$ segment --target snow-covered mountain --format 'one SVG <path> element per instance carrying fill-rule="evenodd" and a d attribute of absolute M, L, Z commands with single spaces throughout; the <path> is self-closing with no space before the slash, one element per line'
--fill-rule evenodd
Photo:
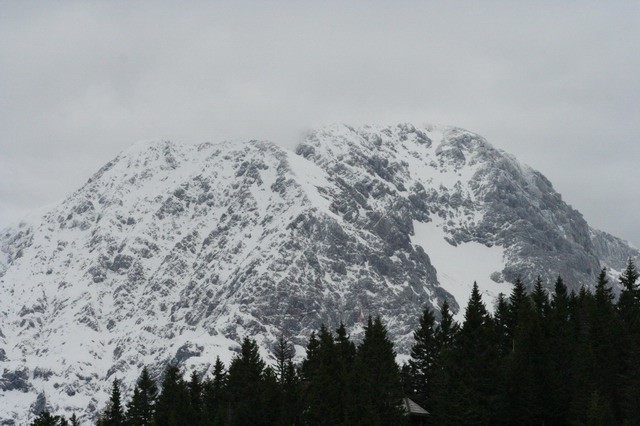
<path fill-rule="evenodd" d="M 550 284 L 560 273 L 571 288 L 591 286 L 602 265 L 620 271 L 628 256 L 638 257 L 638 251 L 622 240 L 589 227 L 579 212 L 567 205 L 545 177 L 492 146 L 480 136 L 458 128 L 401 126 L 357 128 L 337 124 L 311 132 L 293 152 L 269 142 L 257 141 L 179 146 L 169 142 L 137 144 L 104 166 L 86 184 L 52 209 L 0 234 L 0 424 L 24 423 L 27 413 L 47 405 L 56 412 L 82 411 L 88 419 L 104 406 L 108 384 L 116 377 L 131 385 L 144 364 L 158 374 L 167 362 L 178 362 L 188 369 L 206 370 L 217 354 L 228 363 L 243 336 L 255 336 L 267 357 L 270 345 L 281 332 L 293 339 L 302 355 L 306 336 L 323 322 L 333 327 L 343 320 L 356 337 L 366 316 L 380 314 L 395 337 L 399 353 L 408 350 L 420 311 L 427 306 L 438 307 L 446 298 L 456 310 L 465 303 L 475 279 L 489 304 L 499 292 L 508 293 L 516 275 L 530 282 L 539 274 Z"/>

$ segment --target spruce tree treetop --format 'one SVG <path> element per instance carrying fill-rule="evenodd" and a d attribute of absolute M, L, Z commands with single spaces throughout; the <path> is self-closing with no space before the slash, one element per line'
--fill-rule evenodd
<path fill-rule="evenodd" d="M 249 378 L 249 382 L 259 381 L 263 372 L 265 367 L 265 363 L 260 356 L 256 341 L 245 337 L 242 344 L 240 353 L 233 360 L 229 368 L 229 374 L 234 373 L 240 377 Z"/>
<path fill-rule="evenodd" d="M 147 398 L 149 403 L 152 405 L 155 401 L 158 395 L 158 389 L 157 385 L 154 380 L 151 379 L 149 372 L 146 366 L 144 366 L 137 382 L 137 384 L 140 388 L 145 394 Z"/>
<path fill-rule="evenodd" d="M 344 367 L 351 365 L 355 357 L 356 352 L 356 348 L 354 343 L 350 340 L 343 322 L 341 322 L 339 327 L 336 330 L 336 337 L 335 342 L 339 357 Z"/>
<path fill-rule="evenodd" d="M 520 277 L 517 277 L 514 284 L 509 300 L 510 309 L 513 315 L 517 316 L 517 314 L 523 304 L 526 303 L 527 293 L 523 282 Z"/>
<path fill-rule="evenodd" d="M 410 370 L 413 377 L 413 390 L 415 394 L 417 402 L 424 406 L 428 406 L 435 370 L 435 366 L 440 347 L 436 337 L 434 328 L 435 324 L 435 318 L 433 312 L 428 308 L 423 311 L 418 329 L 414 330 L 414 338 L 415 342 L 411 349 L 411 358 L 409 361 Z"/>
<path fill-rule="evenodd" d="M 601 310 L 610 308 L 614 297 L 612 288 L 608 286 L 608 282 L 606 268 L 602 268 L 601 272 L 599 274 L 595 290 L 595 296 L 596 306 Z"/>
<path fill-rule="evenodd" d="M 349 408 L 357 412 L 350 416 L 361 424 L 396 424 L 402 420 L 400 409 L 400 404 L 402 396 L 402 388 L 400 378 L 400 372 L 395 360 L 396 355 L 386 329 L 378 316 L 374 321 L 369 317 L 362 342 L 357 350 L 355 369 L 356 391 L 354 404 L 350 404 Z"/>
<path fill-rule="evenodd" d="M 542 279 L 539 274 L 535 282 L 534 289 L 532 295 L 533 300 L 538 314 L 543 316 L 547 314 L 549 308 L 549 304 L 548 295 L 542 284 Z"/>
<path fill-rule="evenodd" d="M 156 384 L 150 377 L 147 367 L 144 366 L 134 389 L 133 395 L 127 406 L 127 422 L 133 426 L 142 426 L 151 425 L 154 413 L 154 405 L 157 399 L 158 389 Z"/>
<path fill-rule="evenodd" d="M 464 316 L 464 325 L 462 326 L 462 330 L 476 330 L 486 324 L 488 313 L 481 297 L 477 283 L 474 282 L 471 295 Z"/>
<path fill-rule="evenodd" d="M 293 360 L 295 353 L 295 349 L 292 343 L 281 334 L 278 339 L 273 348 L 273 352 L 276 359 L 275 370 L 276 375 L 280 384 L 284 383 L 284 374 L 288 363 Z"/>
<path fill-rule="evenodd" d="M 504 327 L 507 321 L 509 313 L 509 306 L 507 301 L 503 293 L 499 293 L 496 303 L 495 316 L 495 321 L 498 327 L 499 328 Z"/>
<path fill-rule="evenodd" d="M 509 306 L 505 298 L 503 293 L 499 293 L 494 316 L 495 329 L 501 355 L 507 354 L 510 350 L 512 346 L 508 331 L 509 311 Z"/>
<path fill-rule="evenodd" d="M 162 382 L 161 391 L 157 399 L 155 406 L 154 422 L 156 426 L 178 426 L 183 419 L 188 417 L 189 398 L 188 389 L 182 375 L 182 371 L 177 365 L 169 364 L 166 368 L 163 381 Z"/>
<path fill-rule="evenodd" d="M 44 410 L 33 420 L 30 426 L 59 426 L 60 422 L 60 417 L 51 415 L 47 410 Z"/>
<path fill-rule="evenodd" d="M 202 382 L 198 373 L 194 370 L 191 374 L 189 383 L 188 384 L 189 395 L 191 404 L 191 413 L 190 411 L 191 419 L 193 424 L 197 424 L 201 415 L 203 406 L 203 386 Z"/>
<path fill-rule="evenodd" d="M 638 272 L 632 259 L 630 257 L 627 262 L 627 265 L 624 271 L 619 278 L 619 280 L 624 289 L 630 291 L 634 291 L 638 289 L 637 281 L 640 277 L 640 273 Z"/>
<path fill-rule="evenodd" d="M 436 337 L 440 348 L 447 348 L 451 346 L 454 338 L 459 329 L 459 325 L 454 320 L 447 301 L 445 300 L 441 308 L 441 320 L 436 332 Z"/>
<path fill-rule="evenodd" d="M 216 388 L 221 389 L 224 385 L 226 380 L 226 376 L 224 363 L 220 359 L 218 355 L 214 365 L 213 378 L 213 382 Z"/>
<path fill-rule="evenodd" d="M 621 318 L 626 327 L 640 331 L 640 291 L 638 287 L 637 281 L 640 276 L 632 260 L 629 259 L 625 270 L 621 275 L 619 280 L 623 288 L 620 294 L 617 306 Z"/>
<path fill-rule="evenodd" d="M 106 426 L 119 426 L 124 425 L 125 421 L 124 413 L 123 408 L 121 402 L 121 395 L 118 380 L 114 379 L 112 386 L 112 390 L 108 408 L 106 412 L 102 423 Z"/>
<path fill-rule="evenodd" d="M 551 308 L 557 309 L 559 304 L 561 304 L 568 309 L 569 302 L 569 298 L 566 285 L 564 283 L 563 279 L 558 275 L 554 288 L 554 292 L 551 303 Z"/>

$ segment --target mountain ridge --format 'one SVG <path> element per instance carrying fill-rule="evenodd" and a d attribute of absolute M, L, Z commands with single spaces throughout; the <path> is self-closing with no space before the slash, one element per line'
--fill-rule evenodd
<path fill-rule="evenodd" d="M 0 301 L 0 346 L 4 370 L 0 382 L 6 421 L 19 421 L 40 395 L 48 395 L 48 404 L 58 410 L 86 409 L 86 417 L 95 416 L 108 395 L 101 385 L 116 376 L 132 384 L 140 366 L 147 363 L 157 375 L 167 362 L 176 362 L 190 369 L 206 370 L 217 354 L 228 363 L 243 336 L 256 336 L 265 357 L 276 336 L 285 331 L 302 355 L 306 336 L 323 322 L 334 325 L 343 320 L 357 338 L 368 315 L 382 315 L 402 354 L 407 352 L 418 315 L 426 305 L 437 309 L 445 299 L 457 310 L 471 286 L 471 275 L 459 274 L 465 259 L 449 259 L 463 255 L 495 259 L 477 279 L 488 304 L 519 275 L 529 282 L 539 273 L 548 283 L 560 273 L 576 291 L 582 285 L 591 286 L 602 265 L 619 271 L 628 256 L 636 257 L 639 251 L 619 239 L 589 227 L 581 214 L 566 204 L 543 175 L 494 147 L 478 135 L 459 128 L 400 126 L 330 126 L 310 132 L 293 152 L 267 141 L 232 142 L 180 145 L 165 141 L 134 144 L 100 169 L 84 185 L 37 220 L 1 231 L 0 240 Z M 440 251 L 452 254 L 436 259 Z"/>

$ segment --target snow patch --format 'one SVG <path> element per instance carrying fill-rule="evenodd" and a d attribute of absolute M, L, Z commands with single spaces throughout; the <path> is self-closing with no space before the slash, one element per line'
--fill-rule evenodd
<path fill-rule="evenodd" d="M 436 269 L 439 283 L 445 290 L 452 294 L 460 307 L 460 311 L 455 315 L 456 320 L 461 321 L 472 290 L 473 283 L 477 282 L 484 302 L 491 312 L 499 293 L 510 294 L 512 285 L 508 282 L 498 283 L 491 279 L 491 275 L 497 272 L 498 274 L 504 269 L 504 249 L 499 246 L 488 247 L 478 242 L 472 242 L 462 243 L 457 246 L 451 244 L 444 238 L 448 236 L 441 223 L 432 222 L 426 223 L 414 221 L 414 235 L 411 240 L 413 244 L 421 246 L 425 252 L 429 255 L 431 262 Z"/>

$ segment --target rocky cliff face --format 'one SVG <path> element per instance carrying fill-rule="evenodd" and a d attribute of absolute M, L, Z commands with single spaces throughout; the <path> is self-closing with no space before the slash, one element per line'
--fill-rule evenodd
<path fill-rule="evenodd" d="M 219 355 L 228 363 L 244 335 L 256 336 L 267 357 L 271 342 L 282 332 L 291 337 L 302 354 L 305 337 L 323 322 L 335 327 L 342 320 L 357 336 L 367 315 L 382 315 L 402 352 L 407 350 L 419 314 L 425 306 L 438 307 L 446 298 L 455 309 L 464 305 L 473 280 L 477 280 L 489 304 L 499 291 L 509 292 L 511 280 L 520 275 L 530 282 L 538 273 L 550 282 L 560 273 L 571 287 L 590 286 L 602 265 L 619 270 L 628 256 L 638 256 L 637 250 L 617 238 L 590 228 L 580 214 L 562 201 L 547 179 L 472 133 L 456 128 L 419 128 L 404 124 L 390 127 L 333 126 L 314 131 L 292 152 L 271 143 L 258 141 L 182 146 L 166 142 L 136 145 L 100 169 L 83 187 L 45 214 L 1 232 L 0 243 L 0 416 L 7 424 L 24 422 L 29 411 L 47 405 L 55 411 L 82 410 L 88 418 L 104 405 L 107 396 L 105 387 L 115 376 L 131 384 L 145 363 L 158 373 L 169 360 L 202 371 Z"/>

